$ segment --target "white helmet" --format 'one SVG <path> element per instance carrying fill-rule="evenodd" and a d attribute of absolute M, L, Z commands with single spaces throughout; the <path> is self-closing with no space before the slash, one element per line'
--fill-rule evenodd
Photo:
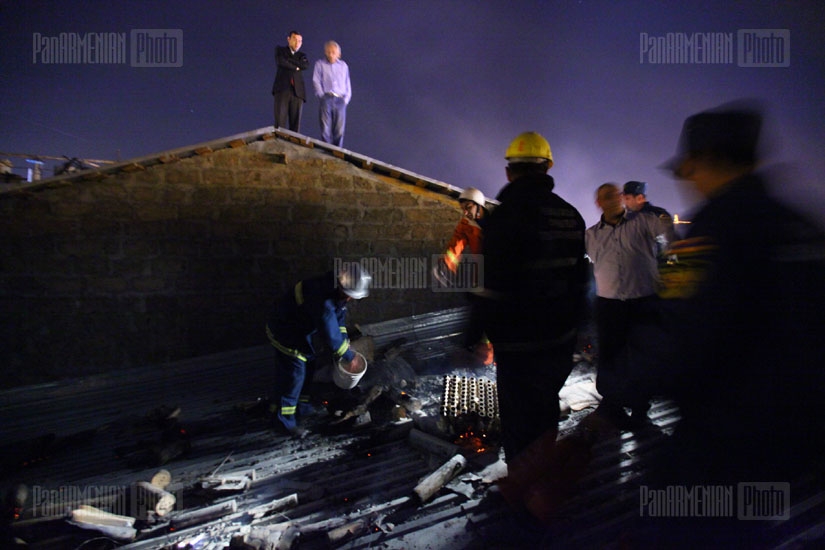
<path fill-rule="evenodd" d="M 369 288 L 372 278 L 368 272 L 362 268 L 360 264 L 353 262 L 346 268 L 341 270 L 338 275 L 338 281 L 344 294 L 354 299 L 359 300 L 369 295 Z"/>
<path fill-rule="evenodd" d="M 474 187 L 469 187 L 460 194 L 458 199 L 459 201 L 466 200 L 472 201 L 481 207 L 485 207 L 485 198 L 482 192 Z"/>

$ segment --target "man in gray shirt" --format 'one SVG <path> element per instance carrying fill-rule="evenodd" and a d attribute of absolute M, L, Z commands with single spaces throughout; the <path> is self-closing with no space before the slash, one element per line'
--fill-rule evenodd
<path fill-rule="evenodd" d="M 615 183 L 605 183 L 598 188 L 595 201 L 603 213 L 599 222 L 587 229 L 585 236 L 586 253 L 593 264 L 596 287 L 595 312 L 599 353 L 597 388 L 603 399 L 596 413 L 621 428 L 638 427 L 645 421 L 650 397 L 644 389 L 644 343 L 655 331 L 657 324 L 655 303 L 658 284 L 658 253 L 670 232 L 665 220 L 651 213 L 626 211 L 623 204 L 621 191 Z M 631 417 L 625 413 L 624 407 L 631 409 Z"/>

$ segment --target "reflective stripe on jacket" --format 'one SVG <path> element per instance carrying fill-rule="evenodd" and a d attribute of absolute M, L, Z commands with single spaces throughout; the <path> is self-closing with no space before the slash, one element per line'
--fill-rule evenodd
<path fill-rule="evenodd" d="M 323 275 L 302 280 L 283 296 L 273 309 L 267 324 L 267 334 L 272 345 L 281 352 L 305 361 L 312 358 L 316 353 L 311 340 L 317 333 L 337 357 L 350 361 L 355 353 L 351 350 L 346 328 L 346 307 L 344 302 L 340 300 L 336 279 L 331 271 Z"/>
<path fill-rule="evenodd" d="M 482 230 L 478 223 L 465 217 L 462 217 L 455 229 L 452 237 L 448 244 L 445 254 L 445 262 L 450 271 L 455 272 L 458 264 L 465 249 L 471 254 L 482 254 Z"/>

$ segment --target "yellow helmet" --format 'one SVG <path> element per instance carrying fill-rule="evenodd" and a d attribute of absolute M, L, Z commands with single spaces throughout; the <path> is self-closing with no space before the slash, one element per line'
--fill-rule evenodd
<path fill-rule="evenodd" d="M 509 146 L 505 154 L 505 159 L 511 162 L 537 163 L 548 162 L 549 166 L 553 165 L 552 153 L 549 144 L 545 138 L 536 132 L 525 132 L 516 137 Z"/>

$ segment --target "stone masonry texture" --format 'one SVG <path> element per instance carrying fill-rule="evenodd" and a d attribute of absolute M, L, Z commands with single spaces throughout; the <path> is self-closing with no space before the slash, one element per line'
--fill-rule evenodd
<path fill-rule="evenodd" d="M 0 194 L 0 333 L 0 363 L 3 369 L 2 388 L 151 365 L 267 343 L 263 325 L 273 301 L 299 279 L 332 269 L 337 263 L 366 260 L 384 271 L 378 288 L 350 309 L 350 323 L 371 323 L 467 304 L 463 294 L 430 291 L 429 271 L 433 254 L 441 253 L 460 215 L 455 198 L 366 170 L 318 150 L 277 138 L 138 169 L 69 180 L 42 189 Z M 408 276 L 416 267 L 426 269 L 424 281 Z"/>

